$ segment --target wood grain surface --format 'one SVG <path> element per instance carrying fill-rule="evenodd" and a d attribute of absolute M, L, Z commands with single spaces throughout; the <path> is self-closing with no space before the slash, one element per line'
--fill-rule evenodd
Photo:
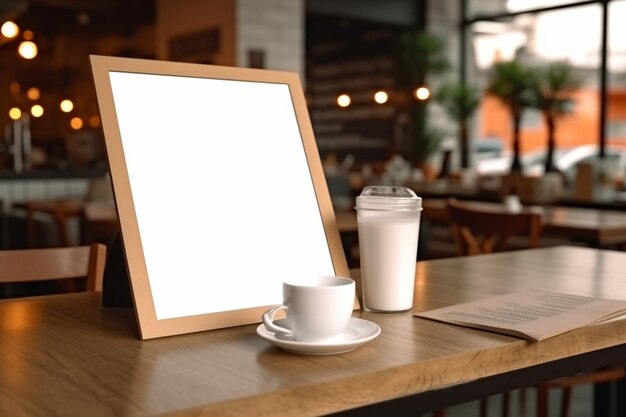
<path fill-rule="evenodd" d="M 543 234 L 546 235 L 566 237 L 571 239 L 585 241 L 594 246 L 600 247 L 626 243 L 626 212 L 605 210 L 590 208 L 579 208 L 552 206 L 539 207 L 535 206 L 526 206 L 525 210 L 533 211 L 539 209 L 542 213 Z M 435 199 L 429 198 L 423 200 L 423 206 L 422 219 L 442 223 L 447 223 L 447 216 L 444 199 Z M 343 233 L 356 232 L 358 227 L 355 211 L 338 211 L 336 215 L 339 231 Z M 464 205 L 485 210 L 504 210 L 502 204 L 490 202 L 463 201 Z"/>
<path fill-rule="evenodd" d="M 358 311 L 354 315 L 378 323 L 382 329 L 382 336 L 352 352 L 334 356 L 308 356 L 286 353 L 272 346 L 256 335 L 256 325 L 217 330 L 145 341 L 139 341 L 133 311 L 129 309 L 102 309 L 99 294 L 82 293 L 3 301 L 0 305 L 0 415 L 26 416 L 262 416 L 321 415 L 463 383 L 479 383 L 481 378 L 626 343 L 626 319 L 580 329 L 537 343 L 413 317 L 411 312 L 396 314 L 377 314 Z M 515 289 L 534 288 L 590 296 L 626 299 L 626 253 L 582 248 L 556 247 L 417 263 L 414 310 L 422 311 L 508 292 Z"/>

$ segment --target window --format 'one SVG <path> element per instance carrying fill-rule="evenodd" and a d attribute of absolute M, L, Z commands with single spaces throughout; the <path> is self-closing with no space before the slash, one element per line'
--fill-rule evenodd
<path fill-rule="evenodd" d="M 610 1 L 608 12 L 608 29 L 607 82 L 608 86 L 607 97 L 607 112 L 606 131 L 607 145 L 613 145 L 626 147 L 626 44 L 623 39 L 626 39 L 626 25 L 623 24 L 626 20 L 626 0 Z"/>
<path fill-rule="evenodd" d="M 609 0 L 607 12 L 606 101 L 600 102 L 603 96 L 602 73 L 604 66 L 602 54 L 603 2 L 599 0 L 595 3 L 560 0 L 467 0 L 469 14 L 465 24 L 471 45 L 465 57 L 467 82 L 483 89 L 488 85 L 491 69 L 495 62 L 517 60 L 527 67 L 542 68 L 559 61 L 567 62 L 572 66 L 575 77 L 580 81 L 580 86 L 572 95 L 573 101 L 570 114 L 557 120 L 556 133 L 557 152 L 587 145 L 618 145 L 626 148 L 626 45 L 623 41 L 626 37 L 626 0 Z M 485 95 L 477 115 L 473 135 L 477 139 L 491 137 L 500 139 L 506 152 L 511 149 L 512 133 L 509 110 L 494 97 Z M 522 155 L 546 152 L 547 134 L 544 118 L 538 110 L 528 110 L 522 118 L 520 143 Z M 605 130 L 600 129 L 602 116 Z"/>

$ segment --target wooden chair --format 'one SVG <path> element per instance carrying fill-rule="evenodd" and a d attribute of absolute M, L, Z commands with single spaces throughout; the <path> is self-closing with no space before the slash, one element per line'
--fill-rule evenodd
<path fill-rule="evenodd" d="M 114 203 L 91 202 L 85 204 L 81 221 L 81 244 L 104 243 L 102 244 L 110 245 L 119 230 L 119 225 L 116 211 L 116 207 Z"/>
<path fill-rule="evenodd" d="M 86 277 L 86 291 L 101 291 L 106 260 L 106 246 L 101 244 L 93 244 L 85 246 L 15 250 L 8 250 L 0 251 L 0 283 L 15 283 L 71 279 Z M 69 290 L 73 290 L 72 285 Z"/>
<path fill-rule="evenodd" d="M 458 255 L 473 255 L 506 250 L 509 237 L 516 235 L 528 236 L 528 247 L 534 248 L 539 246 L 542 227 L 541 209 L 535 208 L 529 208 L 517 213 L 507 212 L 504 208 L 482 207 L 477 203 L 466 204 L 453 199 L 448 199 L 446 203 L 447 213 Z"/>
<path fill-rule="evenodd" d="M 541 208 L 528 208 L 520 212 L 508 212 L 503 208 L 498 208 L 482 206 L 478 203 L 463 203 L 453 199 L 448 199 L 446 203 L 447 214 L 458 254 L 462 256 L 488 253 L 506 250 L 510 236 L 519 235 L 526 236 L 528 240 L 528 247 L 533 248 L 539 247 L 542 227 L 542 219 Z M 509 393 L 505 392 L 502 398 L 502 416 L 508 416 L 509 402 Z M 487 398 L 480 400 L 480 416 L 487 416 Z"/>
<path fill-rule="evenodd" d="M 465 204 L 450 198 L 447 202 L 447 212 L 459 255 L 469 255 L 493 252 L 506 249 L 507 238 L 512 235 L 528 235 L 528 247 L 538 247 L 540 242 L 541 226 L 541 214 L 539 210 L 527 209 L 519 213 L 508 213 L 503 210 L 495 209 L 481 209 L 479 204 Z M 569 416 L 572 389 L 577 385 L 593 383 L 600 383 L 616 381 L 625 377 L 624 367 L 603 369 L 588 373 L 547 381 L 537 385 L 537 417 L 548 417 L 548 395 L 550 389 L 562 389 L 560 416 L 565 417 Z M 509 397 L 508 393 L 503 393 L 502 415 L 507 417 Z M 487 410 L 487 402 L 484 398 L 480 403 L 480 415 L 485 417 Z M 522 390 L 522 402 L 524 399 L 524 391 Z"/>
<path fill-rule="evenodd" d="M 626 378 L 626 373 L 625 369 L 626 363 L 620 366 L 612 367 L 597 370 L 572 376 L 564 377 L 541 383 L 537 387 L 537 417 L 548 417 L 548 397 L 550 389 L 562 389 L 560 412 L 560 417 L 566 417 L 570 415 L 572 390 L 576 385 L 607 383 L 616 381 Z"/>

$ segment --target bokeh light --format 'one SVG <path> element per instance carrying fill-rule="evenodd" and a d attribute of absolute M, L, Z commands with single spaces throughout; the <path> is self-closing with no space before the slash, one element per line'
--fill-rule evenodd
<path fill-rule="evenodd" d="M 428 88 L 426 87 L 420 87 L 416 89 L 414 93 L 415 97 L 419 100 L 427 100 L 430 96 L 430 92 Z"/>
<path fill-rule="evenodd" d="M 382 91 L 377 91 L 374 96 L 374 98 L 375 102 L 379 104 L 383 104 L 387 102 L 388 100 L 388 94 L 384 91 L 380 90 Z"/>
<path fill-rule="evenodd" d="M 71 128 L 75 130 L 78 130 L 82 128 L 83 126 L 83 120 L 79 117 L 75 117 L 71 119 L 70 124 Z"/>
<path fill-rule="evenodd" d="M 20 84 L 16 81 L 10 82 L 9 89 L 12 94 L 17 94 L 19 93 L 21 88 Z"/>
<path fill-rule="evenodd" d="M 19 44 L 18 51 L 19 55 L 25 59 L 32 59 L 36 57 L 38 53 L 38 49 L 35 43 L 31 41 L 24 41 Z"/>
<path fill-rule="evenodd" d="M 337 99 L 337 104 L 341 107 L 348 107 L 351 103 L 351 99 L 349 95 L 345 94 L 341 94 Z"/>
<path fill-rule="evenodd" d="M 16 107 L 14 107 L 9 110 L 9 117 L 13 120 L 19 120 L 21 117 L 22 113 L 20 109 Z"/>
<path fill-rule="evenodd" d="M 31 115 L 36 118 L 37 118 L 41 117 L 44 113 L 44 109 L 41 105 L 37 104 L 31 107 Z"/>
<path fill-rule="evenodd" d="M 32 87 L 28 89 L 26 94 L 29 99 L 33 101 L 37 100 L 40 98 L 41 94 L 39 89 L 35 87 Z"/>
<path fill-rule="evenodd" d="M 0 32 L 4 37 L 8 38 L 12 38 L 16 37 L 19 33 L 19 28 L 17 24 L 11 21 L 5 21 L 0 28 Z"/>
<path fill-rule="evenodd" d="M 89 119 L 89 126 L 93 128 L 97 128 L 100 127 L 101 123 L 100 117 L 97 115 L 92 115 Z"/>
<path fill-rule="evenodd" d="M 68 113 L 72 111 L 74 107 L 74 105 L 72 101 L 68 99 L 63 99 L 65 100 L 62 100 L 59 106 L 62 112 Z"/>

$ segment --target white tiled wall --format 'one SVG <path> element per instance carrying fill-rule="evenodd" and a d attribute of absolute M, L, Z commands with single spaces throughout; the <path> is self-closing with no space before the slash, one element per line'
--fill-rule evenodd
<path fill-rule="evenodd" d="M 304 0 L 237 0 L 236 5 L 236 19 L 237 23 L 236 42 L 237 66 L 248 66 L 248 50 L 263 50 L 265 54 L 265 67 L 270 69 L 294 72 L 298 72 L 302 81 L 304 77 L 304 23 L 305 7 Z"/>

